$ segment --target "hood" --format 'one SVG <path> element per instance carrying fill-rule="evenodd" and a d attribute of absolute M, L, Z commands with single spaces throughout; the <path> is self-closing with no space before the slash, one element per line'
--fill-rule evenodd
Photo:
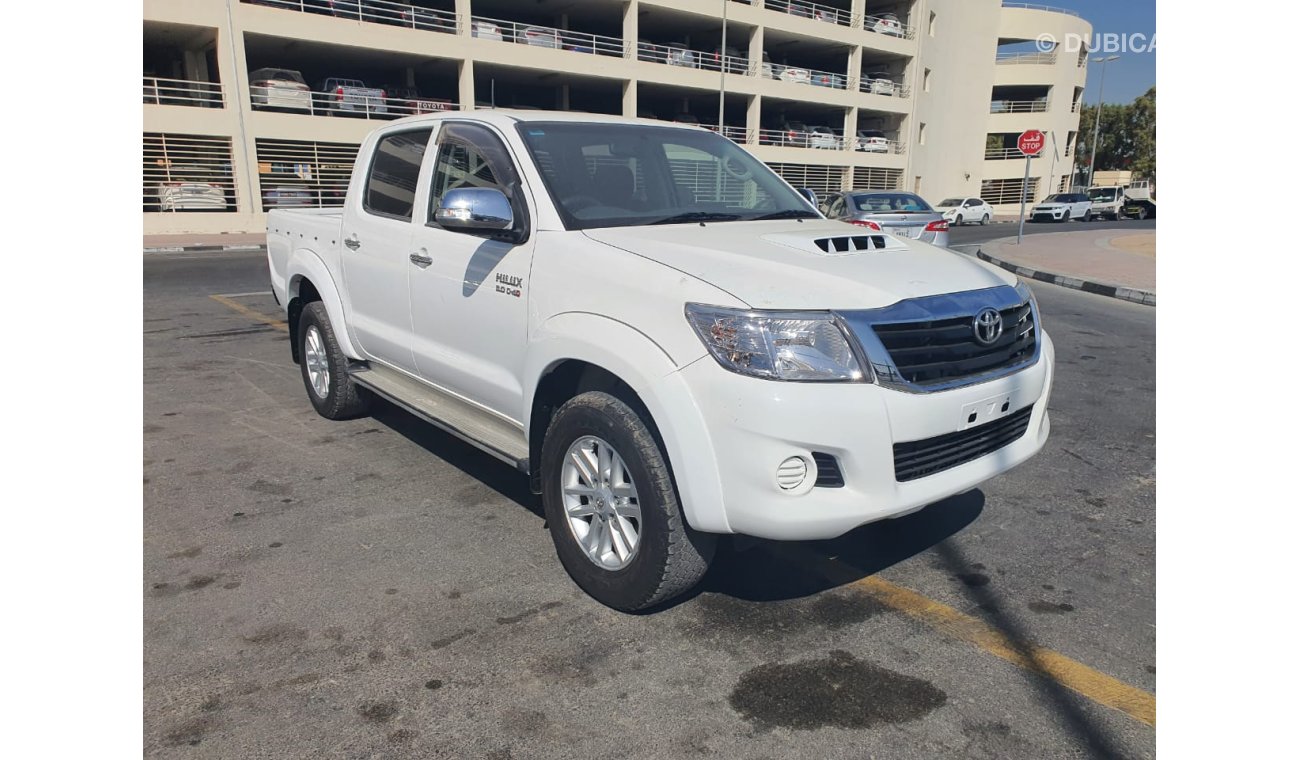
<path fill-rule="evenodd" d="M 1014 275 L 966 256 L 922 242 L 885 236 L 887 247 L 826 253 L 817 246 L 817 239 L 872 236 L 872 232 L 838 221 L 810 220 L 800 223 L 793 221 L 767 221 L 605 228 L 584 231 L 588 238 L 655 261 L 688 274 L 732 294 L 753 309 L 858 309 L 883 307 L 904 299 L 988 288 L 1017 282 Z"/>
<path fill-rule="evenodd" d="M 1068 204 L 1058 203 L 1052 202 L 1054 203 L 1040 203 L 1033 206 L 1034 209 L 1043 209 L 1047 210 L 1064 208 L 1068 206 Z"/>

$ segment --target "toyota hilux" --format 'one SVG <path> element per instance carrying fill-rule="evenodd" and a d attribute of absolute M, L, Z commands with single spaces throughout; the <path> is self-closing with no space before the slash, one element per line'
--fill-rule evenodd
<path fill-rule="evenodd" d="M 588 114 L 487 110 L 410 117 L 383 125 L 364 139 L 342 209 L 274 209 L 268 215 L 268 253 L 273 293 L 283 306 L 308 399 L 329 419 L 356 418 L 380 398 L 508 463 L 539 493 L 557 556 L 576 584 L 602 603 L 628 612 L 658 605 L 696 585 L 710 563 L 719 534 L 795 540 L 832 538 L 866 523 L 904 515 L 976 486 L 1032 457 L 1046 442 L 1054 354 L 1030 289 L 1008 272 L 933 245 L 826 219 L 799 191 L 732 141 L 699 127 Z"/>

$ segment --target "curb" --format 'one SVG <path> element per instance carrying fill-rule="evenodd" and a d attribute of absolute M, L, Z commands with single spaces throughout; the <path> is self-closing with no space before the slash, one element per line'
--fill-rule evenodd
<path fill-rule="evenodd" d="M 1024 277 L 1082 291 L 1151 306 L 1156 306 L 1156 294 L 1150 291 L 1098 282 L 1041 271 L 1001 260 L 983 252 L 982 248 L 975 253 L 978 258 Z"/>
<path fill-rule="evenodd" d="M 191 252 L 263 252 L 267 249 L 265 245 L 251 244 L 253 245 L 202 245 L 143 248 L 143 254 L 155 254 Z"/>

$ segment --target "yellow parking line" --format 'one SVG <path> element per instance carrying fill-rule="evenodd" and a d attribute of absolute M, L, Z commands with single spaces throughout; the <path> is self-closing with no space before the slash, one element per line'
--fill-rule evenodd
<path fill-rule="evenodd" d="M 783 548 L 780 552 L 797 557 L 800 563 L 818 565 L 827 579 L 867 595 L 877 602 L 909 616 L 950 637 L 970 643 L 1021 668 L 1048 678 L 1096 703 L 1118 710 L 1149 726 L 1156 725 L 1155 695 L 1130 685 L 1052 650 L 1015 639 L 986 623 L 918 593 L 875 576 L 859 577 L 860 571 L 834 559 L 814 556 L 810 553 Z"/>
<path fill-rule="evenodd" d="M 236 302 L 227 296 L 221 295 L 210 295 L 211 299 L 249 318 L 272 327 L 283 332 L 288 332 L 288 326 L 285 321 L 267 316 Z"/>
<path fill-rule="evenodd" d="M 1052 650 L 1016 640 L 983 622 L 908 589 L 870 575 L 848 585 L 863 592 L 875 600 L 924 623 L 946 635 L 968 642 L 1019 667 L 1043 675 L 1099 704 L 1119 710 L 1150 726 L 1155 726 L 1155 696 Z"/>

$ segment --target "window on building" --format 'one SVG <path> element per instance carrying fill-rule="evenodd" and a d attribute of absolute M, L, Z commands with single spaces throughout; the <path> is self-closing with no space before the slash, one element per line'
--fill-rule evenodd
<path fill-rule="evenodd" d="M 931 89 L 931 77 L 932 71 L 928 68 L 924 70 L 923 79 L 923 90 L 928 93 Z"/>
<path fill-rule="evenodd" d="M 937 14 L 933 11 L 931 11 L 929 17 L 928 32 L 929 36 L 934 37 L 936 34 Z"/>
<path fill-rule="evenodd" d="M 364 209 L 372 214 L 410 221 L 412 217 L 415 193 L 422 160 L 432 132 L 427 128 L 390 134 L 382 138 L 376 147 L 366 183 L 363 204 Z"/>
<path fill-rule="evenodd" d="M 919 196 L 922 192 L 922 176 L 914 176 L 914 186 L 913 193 Z"/>
<path fill-rule="evenodd" d="M 1039 177 L 1031 177 L 1026 190 L 1022 178 L 982 180 L 980 195 L 984 200 L 993 205 L 1019 204 L 1023 195 L 1026 202 L 1032 203 L 1037 198 Z"/>
<path fill-rule="evenodd" d="M 918 142 L 921 146 L 926 144 L 926 137 L 927 125 L 924 123 L 920 123 L 918 133 Z"/>

